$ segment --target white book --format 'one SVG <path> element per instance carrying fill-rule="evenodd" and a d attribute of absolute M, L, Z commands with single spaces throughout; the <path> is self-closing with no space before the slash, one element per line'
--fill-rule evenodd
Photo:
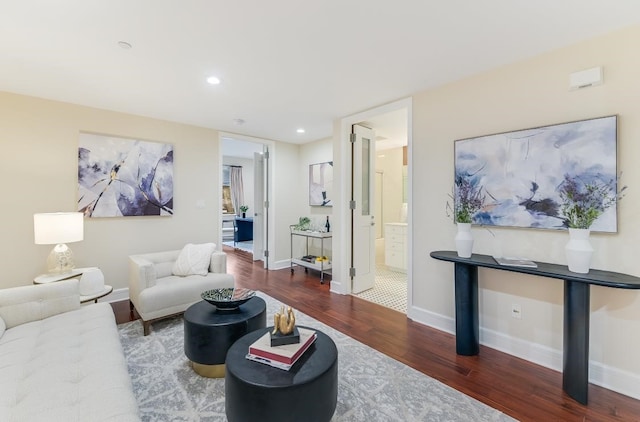
<path fill-rule="evenodd" d="M 288 371 L 294 364 L 288 364 L 280 362 L 248 353 L 246 356 L 247 359 L 264 364 L 280 369 Z"/>
<path fill-rule="evenodd" d="M 289 370 L 295 363 L 313 343 L 317 337 L 317 333 L 313 330 L 297 327 L 300 334 L 300 342 L 298 343 L 276 346 L 270 346 L 270 332 L 266 333 L 250 345 L 246 358 L 251 360 L 267 364 L 282 369 Z"/>
<path fill-rule="evenodd" d="M 493 257 L 498 264 L 506 266 L 524 267 L 533 268 L 537 268 L 537 264 L 534 262 L 525 258 L 513 257 L 497 257 Z"/>

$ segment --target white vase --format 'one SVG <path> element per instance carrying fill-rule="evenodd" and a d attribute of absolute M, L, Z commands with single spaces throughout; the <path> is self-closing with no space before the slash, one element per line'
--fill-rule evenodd
<path fill-rule="evenodd" d="M 471 257 L 473 246 L 474 241 L 470 230 L 472 225 L 469 223 L 457 223 L 457 227 L 458 231 L 455 237 L 455 241 L 457 253 L 459 257 L 467 258 Z"/>
<path fill-rule="evenodd" d="M 569 228 L 570 239 L 565 248 L 567 262 L 569 271 L 577 273 L 589 273 L 591 258 L 593 253 L 593 249 L 589 241 L 590 229 L 577 229 Z"/>

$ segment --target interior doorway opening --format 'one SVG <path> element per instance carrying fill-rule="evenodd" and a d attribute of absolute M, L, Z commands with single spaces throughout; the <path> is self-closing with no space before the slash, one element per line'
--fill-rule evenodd
<path fill-rule="evenodd" d="M 271 188 L 269 184 L 270 176 L 268 163 L 269 159 L 270 141 L 230 134 L 220 134 L 221 185 L 220 236 L 220 242 L 225 247 L 252 254 L 254 260 L 263 260 L 265 268 L 269 268 L 269 236 L 271 224 L 268 206 Z"/>
<path fill-rule="evenodd" d="M 375 246 L 375 282 L 374 287 L 353 295 L 407 314 L 410 280 L 408 276 L 410 249 L 409 245 L 410 229 L 408 218 L 409 200 L 409 128 L 407 107 L 369 117 L 360 124 L 375 131 L 375 159 L 374 174 L 370 180 L 375 181 Z M 354 239 L 354 244 L 358 241 Z"/>

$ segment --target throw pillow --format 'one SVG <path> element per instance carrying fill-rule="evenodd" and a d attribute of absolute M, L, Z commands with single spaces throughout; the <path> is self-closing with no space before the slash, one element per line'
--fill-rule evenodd
<path fill-rule="evenodd" d="M 177 276 L 200 275 L 204 276 L 207 275 L 211 259 L 211 256 L 215 250 L 216 246 L 214 243 L 207 243 L 203 244 L 188 244 L 183 248 L 173 266 L 173 274 Z"/>

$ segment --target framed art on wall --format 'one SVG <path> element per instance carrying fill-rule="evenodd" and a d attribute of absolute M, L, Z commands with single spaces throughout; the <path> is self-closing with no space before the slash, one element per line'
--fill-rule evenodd
<path fill-rule="evenodd" d="M 309 165 L 309 206 L 332 206 L 333 182 L 333 161 Z"/>
<path fill-rule="evenodd" d="M 568 181 L 577 181 L 584 185 L 594 184 L 605 185 L 617 181 L 617 116 L 602 117 L 471 138 L 456 140 L 454 144 L 454 164 L 456 181 L 483 191 L 484 203 L 482 210 L 474 215 L 472 223 L 495 226 L 555 229 L 565 229 L 567 225 L 566 217 L 562 215 L 560 191 Z M 615 204 L 601 215 L 591 227 L 592 231 L 617 232 L 616 208 Z"/>
<path fill-rule="evenodd" d="M 168 216 L 173 214 L 173 148 L 171 144 L 130 139 L 104 135 L 81 133 L 79 138 L 78 159 L 78 210 L 88 217 L 151 216 L 151 215 Z"/>

